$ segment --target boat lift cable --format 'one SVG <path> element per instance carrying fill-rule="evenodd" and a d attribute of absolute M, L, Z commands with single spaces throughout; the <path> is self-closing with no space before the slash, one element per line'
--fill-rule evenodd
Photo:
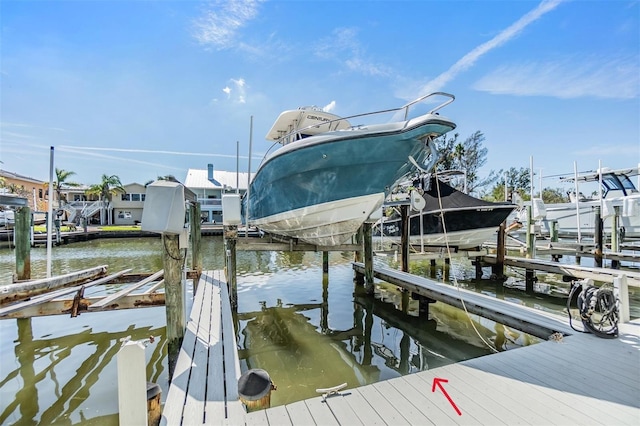
<path fill-rule="evenodd" d="M 453 257 L 451 251 L 446 226 L 446 222 L 444 218 L 443 206 L 441 196 L 438 175 L 436 170 L 435 172 L 436 192 L 438 196 L 438 200 L 439 206 L 442 216 L 441 215 L 444 238 L 447 254 L 450 264 L 452 264 Z M 493 345 L 492 345 L 484 338 L 476 327 L 466 307 L 463 296 L 460 298 L 461 303 L 472 327 L 478 336 L 487 347 L 495 353 L 499 350 Z M 455 274 L 451 274 L 455 288 L 460 292 L 460 287 L 457 278 Z"/>
<path fill-rule="evenodd" d="M 619 316 L 618 301 L 613 290 L 610 286 L 604 286 L 600 287 L 594 286 L 592 280 L 587 279 L 580 281 L 573 281 L 567 304 L 567 309 L 569 317 L 569 322 L 572 329 L 579 332 L 590 333 L 602 338 L 614 338 L 618 336 L 618 326 Z M 580 318 L 586 331 L 578 330 L 573 326 L 570 308 L 571 301 L 577 293 L 576 300 Z"/>

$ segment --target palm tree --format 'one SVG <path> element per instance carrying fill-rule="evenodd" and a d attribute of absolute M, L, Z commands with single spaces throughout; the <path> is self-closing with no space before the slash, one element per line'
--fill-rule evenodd
<path fill-rule="evenodd" d="M 101 225 L 104 221 L 104 208 L 109 206 L 113 196 L 114 195 L 119 192 L 126 193 L 126 192 L 118 176 L 114 175 L 109 176 L 103 173 L 101 180 L 101 183 L 92 185 L 87 189 L 86 193 L 89 195 L 98 195 L 103 204 L 103 208 L 101 210 Z M 111 224 L 111 217 L 109 214 L 108 221 Z"/>
<path fill-rule="evenodd" d="M 174 182 L 178 182 L 178 180 L 172 175 L 166 175 L 164 176 L 158 176 L 156 180 L 151 180 L 147 181 L 144 185 L 146 187 L 150 185 L 152 183 L 159 180 L 170 181 Z"/>
<path fill-rule="evenodd" d="M 76 174 L 72 171 L 68 171 L 61 169 L 55 168 L 56 179 L 53 183 L 53 188 L 56 193 L 59 208 L 63 201 L 68 201 L 61 196 L 62 186 L 73 187 L 78 187 L 82 185 L 75 182 L 68 182 L 67 179 L 71 176 Z M 45 182 L 43 185 L 45 189 L 48 189 L 49 183 Z"/>

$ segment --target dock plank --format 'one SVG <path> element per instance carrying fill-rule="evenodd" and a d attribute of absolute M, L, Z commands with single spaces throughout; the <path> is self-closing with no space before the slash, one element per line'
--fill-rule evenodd
<path fill-rule="evenodd" d="M 290 418 L 285 406 L 277 406 L 267 412 L 267 418 L 270 425 L 291 425 L 293 424 Z"/>
<path fill-rule="evenodd" d="M 292 424 L 297 425 L 315 425 L 313 418 L 306 404 L 302 401 L 298 401 L 287 405 L 286 406 L 287 411 Z"/>
<path fill-rule="evenodd" d="M 237 387 L 239 364 L 230 308 L 224 309 L 225 304 L 229 306 L 229 300 L 222 297 L 227 284 L 214 278 L 214 276 L 222 276 L 206 270 L 202 274 L 195 293 L 193 306 L 189 315 L 189 319 L 162 415 L 161 424 L 165 425 L 228 424 L 233 425 L 245 423 L 245 410 L 238 398 Z M 224 350 L 227 346 L 233 349 L 228 349 L 225 357 Z M 222 331 L 227 328 L 227 337 Z M 255 419 L 259 424 L 261 419 Z M 230 341 L 225 343 L 224 338 Z"/>
<path fill-rule="evenodd" d="M 427 414 L 418 408 L 400 391 L 390 383 L 394 379 L 375 383 L 372 386 L 390 402 L 403 416 L 410 424 L 418 424 L 423 425 L 436 424 L 435 422 L 430 420 Z"/>
<path fill-rule="evenodd" d="M 364 397 L 354 389 L 350 390 L 344 392 L 349 394 L 344 399 L 349 405 L 360 420 L 363 425 L 385 425 L 387 424 L 379 414 Z"/>
<path fill-rule="evenodd" d="M 326 397 L 324 403 L 329 407 L 331 411 L 341 424 L 358 425 L 363 425 L 363 423 L 350 405 L 346 401 L 345 397 L 341 394 L 337 394 Z"/>
<path fill-rule="evenodd" d="M 265 426 L 270 425 L 267 416 L 267 410 L 255 410 L 257 411 L 247 413 L 245 420 L 245 424 L 248 426 Z"/>
<path fill-rule="evenodd" d="M 209 352 L 211 313 L 212 286 L 204 286 L 203 291 L 203 301 L 197 325 L 197 331 L 194 352 L 192 358 L 192 372 L 190 376 L 188 391 L 184 405 L 183 414 L 183 423 L 187 425 L 203 423 L 204 418 L 204 413 L 205 397 L 207 386 L 206 374 L 197 374 L 201 372 L 206 372 L 206 365 L 208 361 Z"/>
<path fill-rule="evenodd" d="M 133 285 L 127 287 L 117 292 L 106 297 L 100 301 L 93 304 L 88 307 L 89 310 L 94 310 L 103 309 L 108 307 L 116 301 L 121 298 L 127 295 L 134 290 L 156 280 L 164 275 L 164 270 L 161 270 Z"/>
<path fill-rule="evenodd" d="M 162 414 L 161 424 L 166 425 L 181 425 L 184 406 L 186 399 L 191 370 L 192 361 L 191 360 L 195 350 L 197 334 L 197 322 L 199 319 L 199 313 L 202 308 L 204 293 L 203 291 L 197 291 L 195 295 L 192 307 L 185 331 L 180 351 L 174 370 L 173 376 Z"/>
<path fill-rule="evenodd" d="M 372 407 L 378 414 L 386 424 L 401 426 L 410 424 L 394 406 L 373 386 L 363 386 L 352 390 L 352 392 L 360 394 Z"/>
<path fill-rule="evenodd" d="M 336 425 L 340 424 L 327 404 L 322 401 L 322 398 L 316 397 L 304 401 L 316 424 L 329 426 Z"/>

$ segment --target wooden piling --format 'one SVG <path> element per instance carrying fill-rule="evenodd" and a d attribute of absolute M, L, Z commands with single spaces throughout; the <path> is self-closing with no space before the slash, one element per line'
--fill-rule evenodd
<path fill-rule="evenodd" d="M 535 273 L 534 271 L 530 269 L 526 269 L 525 274 L 525 290 L 526 294 L 531 295 L 535 294 L 534 293 L 534 289 Z"/>
<path fill-rule="evenodd" d="M 329 271 L 329 252 L 327 251 L 323 251 L 322 254 L 323 259 L 322 262 L 322 267 L 323 275 L 328 275 Z"/>
<path fill-rule="evenodd" d="M 558 221 L 554 220 L 552 220 L 550 226 L 550 238 L 551 242 L 558 242 Z"/>
<path fill-rule="evenodd" d="M 400 205 L 401 219 L 401 269 L 404 273 L 409 271 L 409 215 L 409 205 Z"/>
<path fill-rule="evenodd" d="M 373 258 L 372 228 L 372 223 L 364 223 L 362 227 L 364 244 L 364 253 L 365 275 L 365 289 L 368 294 L 373 294 L 374 292 Z"/>
<path fill-rule="evenodd" d="M 194 293 L 202 271 L 201 237 L 201 208 L 200 203 L 190 204 L 191 228 L 192 256 L 192 268 L 196 273 L 196 278 L 193 280 L 194 284 Z"/>
<path fill-rule="evenodd" d="M 229 294 L 232 310 L 237 311 L 237 271 L 236 267 L 237 259 L 236 250 L 238 231 L 237 225 L 224 225 L 224 240 L 226 256 L 226 271 L 227 281 L 229 288 Z"/>
<path fill-rule="evenodd" d="M 186 323 L 185 322 L 185 308 L 184 291 L 182 281 L 182 274 L 183 256 L 182 251 L 179 247 L 179 234 L 162 233 L 163 255 L 163 263 L 165 287 L 166 329 L 166 335 L 168 347 L 168 351 L 169 377 L 172 377 L 184 335 Z"/>
<path fill-rule="evenodd" d="M 601 216 L 601 210 L 599 206 L 595 206 L 595 223 L 594 232 L 595 248 L 594 255 L 596 267 L 602 267 L 603 263 L 603 224 Z"/>
<path fill-rule="evenodd" d="M 504 261 L 506 253 L 506 246 L 505 242 L 506 232 L 506 221 L 503 221 L 500 225 L 498 230 L 497 237 L 496 264 L 492 265 L 492 272 L 497 280 L 502 280 L 504 276 Z M 481 263 L 478 259 L 476 263 Z"/>
<path fill-rule="evenodd" d="M 31 212 L 28 206 L 20 207 L 15 211 L 15 242 L 16 270 L 16 276 L 17 280 L 27 280 L 31 278 L 31 267 L 30 250 L 31 246 L 30 241 L 31 219 Z"/>

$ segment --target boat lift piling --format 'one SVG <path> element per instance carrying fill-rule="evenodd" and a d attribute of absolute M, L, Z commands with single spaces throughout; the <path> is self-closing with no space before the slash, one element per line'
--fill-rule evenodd
<path fill-rule="evenodd" d="M 594 229 L 595 249 L 595 261 L 596 267 L 603 267 L 603 222 L 601 216 L 601 210 L 600 206 L 595 206 L 595 225 Z"/>
<path fill-rule="evenodd" d="M 615 253 L 620 253 L 620 249 L 619 228 L 620 206 L 614 206 L 614 216 L 612 217 L 611 240 L 611 250 Z M 620 264 L 619 260 L 615 259 L 611 261 L 611 269 L 620 269 Z"/>
<path fill-rule="evenodd" d="M 31 245 L 30 241 L 31 227 L 31 211 L 29 206 L 24 206 L 17 209 L 15 213 L 15 234 L 14 241 L 15 245 L 16 267 L 16 276 L 17 280 L 27 280 L 31 278 L 31 264 L 30 251 Z"/>

